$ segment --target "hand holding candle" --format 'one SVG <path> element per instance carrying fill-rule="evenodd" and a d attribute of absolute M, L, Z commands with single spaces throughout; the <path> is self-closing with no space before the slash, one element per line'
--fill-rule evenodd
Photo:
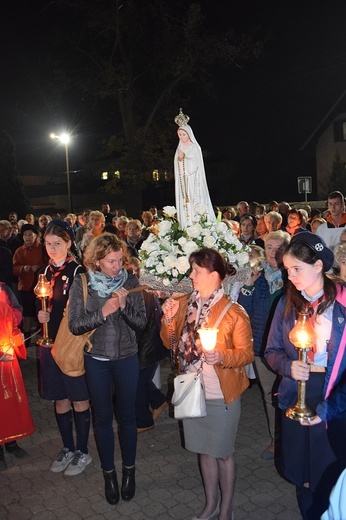
<path fill-rule="evenodd" d="M 314 345 L 316 341 L 316 336 L 313 328 L 310 322 L 308 313 L 302 311 L 298 316 L 297 322 L 290 332 L 288 337 L 298 351 L 298 360 L 292 362 L 291 373 L 292 378 L 298 380 L 298 398 L 297 403 L 286 410 L 286 416 L 292 420 L 303 421 L 309 421 L 316 416 L 315 411 L 310 408 L 306 403 L 306 382 L 309 378 L 307 359 L 307 353 Z"/>
<path fill-rule="evenodd" d="M 217 340 L 217 336 L 218 330 L 217 328 L 212 328 L 204 327 L 206 328 L 201 328 L 197 331 L 199 334 L 202 346 L 204 350 L 204 356 L 207 363 L 213 365 L 219 363 L 222 359 L 222 352 L 215 348 Z"/>
<path fill-rule="evenodd" d="M 48 310 L 48 301 L 52 296 L 52 288 L 50 283 L 46 278 L 45 274 L 40 274 L 38 278 L 38 282 L 34 289 L 34 292 L 37 297 L 41 299 L 42 305 L 42 311 L 47 314 Z M 36 343 L 41 346 L 48 347 L 52 347 L 53 343 L 52 339 L 48 336 L 48 327 L 47 323 L 50 317 L 46 316 L 48 318 L 47 321 L 42 321 L 42 336 Z"/>

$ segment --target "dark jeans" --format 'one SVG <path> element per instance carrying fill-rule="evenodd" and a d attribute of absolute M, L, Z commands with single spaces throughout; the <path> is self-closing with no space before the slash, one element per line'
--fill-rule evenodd
<path fill-rule="evenodd" d="M 160 407 L 166 400 L 164 395 L 155 385 L 152 380 L 159 363 L 154 363 L 154 364 L 140 370 L 137 390 L 136 405 L 136 412 L 137 428 L 143 428 L 153 425 L 153 420 L 152 413 L 149 408 L 149 404 L 153 410 Z"/>
<path fill-rule="evenodd" d="M 137 441 L 137 431 L 135 411 L 135 404 L 139 369 L 137 353 L 134 355 L 123 359 L 112 361 L 101 361 L 86 355 L 85 362 L 86 378 L 91 400 L 94 417 L 95 436 L 102 469 L 108 472 L 114 468 L 114 442 L 113 419 L 113 387 L 116 398 L 116 418 L 118 425 L 118 434 L 123 464 L 129 467 L 135 464 Z"/>

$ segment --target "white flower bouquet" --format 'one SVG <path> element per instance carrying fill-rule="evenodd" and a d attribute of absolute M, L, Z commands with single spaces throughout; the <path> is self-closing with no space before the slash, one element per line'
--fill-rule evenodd
<path fill-rule="evenodd" d="M 194 223 L 181 231 L 179 223 L 174 217 L 177 209 L 173 206 L 164 206 L 163 211 L 164 219 L 160 221 L 148 238 L 142 244 L 139 254 L 142 266 L 143 278 L 157 281 L 156 288 L 162 285 L 163 290 L 179 286 L 180 290 L 184 285 L 186 289 L 176 292 L 186 292 L 193 287 L 188 278 L 190 267 L 188 259 L 190 254 L 194 251 L 204 247 L 216 249 L 224 256 L 228 264 L 239 270 L 249 267 L 248 246 L 243 246 L 225 222 L 210 221 L 206 216 L 206 208 L 201 204 L 194 207 L 197 214 Z"/>

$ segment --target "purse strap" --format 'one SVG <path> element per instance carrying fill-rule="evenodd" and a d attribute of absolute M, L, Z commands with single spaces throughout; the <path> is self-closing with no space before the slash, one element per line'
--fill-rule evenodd
<path fill-rule="evenodd" d="M 217 328 L 223 318 L 228 310 L 232 305 L 234 302 L 231 300 L 230 300 L 227 305 L 226 305 L 213 326 L 213 328 Z"/>
<path fill-rule="evenodd" d="M 82 281 L 83 295 L 84 305 L 84 309 L 86 312 L 86 306 L 88 293 L 87 286 L 87 280 L 85 272 L 80 274 Z"/>

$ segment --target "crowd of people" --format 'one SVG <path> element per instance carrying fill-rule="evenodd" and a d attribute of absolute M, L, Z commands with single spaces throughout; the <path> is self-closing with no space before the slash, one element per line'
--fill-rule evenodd
<path fill-rule="evenodd" d="M 101 210 L 84 210 L 77 214 L 28 216 L 20 220 L 14 211 L 0 224 L 0 309 L 3 332 L 0 355 L 0 368 L 9 380 L 0 398 L 0 415 L 7 414 L 11 402 L 11 419 L 0 430 L 0 471 L 6 469 L 6 450 L 18 457 L 29 456 L 17 441 L 33 433 L 34 429 L 17 358 L 25 356 L 25 347 L 33 346 L 43 323 L 47 324 L 49 337 L 54 341 L 67 305 L 70 331 L 77 336 L 92 330 L 91 347 L 85 354 L 85 375 L 71 377 L 61 371 L 46 345 L 39 346 L 40 374 L 40 397 L 54 402 L 54 411 L 62 447 L 50 467 L 51 471 L 69 476 L 80 474 L 92 460 L 88 446 L 92 410 L 95 438 L 104 480 L 106 500 L 112 505 L 135 496 L 135 470 L 137 435 L 153 428 L 156 419 L 168 405 L 166 397 L 153 382 L 160 362 L 175 345 L 180 372 L 203 371 L 208 415 L 202 419 L 183 419 L 185 448 L 197 453 L 206 497 L 205 507 L 193 520 L 206 520 L 218 515 L 219 520 L 233 520 L 233 501 L 236 473 L 234 449 L 240 413 L 240 396 L 250 384 L 246 367 L 253 365 L 254 377 L 262 392 L 264 416 L 268 424 L 268 446 L 263 446 L 262 457 L 268 460 L 276 458 L 283 476 L 295 485 L 302 518 L 315 520 L 327 509 L 330 492 L 346 465 L 346 452 L 342 440 L 345 424 L 345 303 L 343 288 L 346 278 L 346 216 L 343 193 L 336 191 L 329 194 L 326 211 L 312 209 L 307 205 L 292 209 L 287 202 L 263 204 L 241 201 L 234 207 L 207 209 L 215 221 L 223 221 L 248 249 L 251 268 L 235 302 L 223 290 L 223 281 L 231 272 L 222 255 L 214 249 L 204 248 L 192 253 L 189 258 L 193 292 L 159 301 L 160 295 L 139 288 L 140 263 L 139 250 L 160 219 L 155 205 L 133 218 L 121 211 L 112 211 L 108 203 L 102 204 Z M 287 337 L 298 315 L 307 312 L 317 337 L 310 363 L 299 361 L 297 351 Z M 308 402 L 317 412 L 312 421 L 294 421 L 286 417 L 285 410 L 296 403 L 298 381 L 306 381 Z M 198 337 L 198 328 L 212 326 L 221 314 L 215 350 L 205 351 Z M 52 289 L 47 310 L 43 310 L 33 291 L 39 274 L 45 275 Z M 177 167 L 189 157 L 188 136 L 195 137 L 186 123 L 177 131 L 182 144 L 177 151 Z M 120 491 L 114 460 L 114 415 L 117 423 L 122 462 Z M 81 273 L 87 273 L 87 299 L 84 305 Z M 21 382 L 19 398 L 11 377 Z M 186 210 L 192 219 L 192 211 L 185 199 Z"/>

